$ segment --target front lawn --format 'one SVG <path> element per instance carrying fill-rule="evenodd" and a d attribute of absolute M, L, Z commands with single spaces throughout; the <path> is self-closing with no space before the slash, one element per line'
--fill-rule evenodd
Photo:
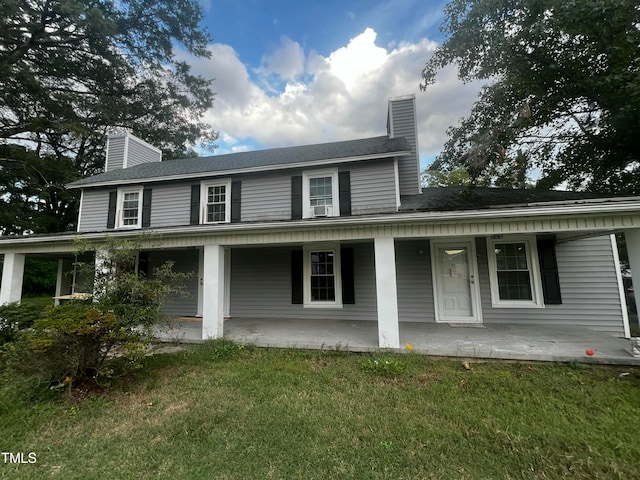
<path fill-rule="evenodd" d="M 415 355 L 362 354 L 246 348 L 223 342 L 213 342 L 170 354 L 156 355 L 137 376 L 115 381 L 108 391 L 75 392 L 70 398 L 38 395 L 16 378 L 4 377 L 0 389 L 0 450 L 7 452 L 35 453 L 36 463 L 0 463 L 0 478 L 41 479 L 133 478 L 138 479 L 365 479 L 636 478 L 640 469 L 640 368 L 492 362 L 472 363 L 467 371 L 461 361 L 436 359 Z"/>

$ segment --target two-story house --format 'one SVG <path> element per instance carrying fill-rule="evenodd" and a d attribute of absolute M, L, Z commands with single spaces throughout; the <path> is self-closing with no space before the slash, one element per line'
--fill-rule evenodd
<path fill-rule="evenodd" d="M 223 336 L 224 318 L 283 319 L 324 319 L 377 322 L 379 347 L 399 348 L 399 333 L 402 322 L 503 323 L 576 326 L 629 337 L 629 326 L 614 234 L 625 231 L 633 269 L 640 269 L 640 198 L 607 198 L 571 192 L 477 188 L 469 193 L 459 187 L 421 189 L 414 95 L 389 99 L 386 134 L 378 137 L 162 162 L 161 151 L 127 133 L 108 138 L 105 172 L 68 185 L 82 191 L 77 233 L 42 236 L 0 238 L 0 251 L 4 256 L 0 303 L 19 300 L 25 255 L 56 255 L 60 260 L 58 295 L 87 290 L 67 272 L 72 270 L 75 237 L 94 243 L 98 251 L 105 235 L 127 238 L 146 230 L 160 235 L 140 255 L 140 269 L 148 270 L 171 258 L 179 270 L 196 273 L 188 286 L 191 296 L 171 299 L 165 308 L 169 315 L 202 318 L 202 339 Z"/>

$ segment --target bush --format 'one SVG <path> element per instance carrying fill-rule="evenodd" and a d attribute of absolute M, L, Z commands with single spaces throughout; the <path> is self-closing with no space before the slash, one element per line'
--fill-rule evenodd
<path fill-rule="evenodd" d="M 38 377 L 42 381 L 47 382 L 54 388 L 70 387 L 90 380 L 99 383 L 114 376 L 124 374 L 140 367 L 153 335 L 153 328 L 165 319 L 162 310 L 167 295 L 180 293 L 183 280 L 189 275 L 173 272 L 172 263 L 168 262 L 156 269 L 151 279 L 137 273 L 135 267 L 139 243 L 127 241 L 123 242 L 107 238 L 105 247 L 106 255 L 99 259 L 99 269 L 92 265 L 77 265 L 78 270 L 84 269 L 87 275 L 95 273 L 94 290 L 97 294 L 88 302 L 70 302 L 59 306 L 47 308 L 43 317 L 31 323 L 31 328 L 18 338 L 8 353 L 8 363 L 13 370 Z"/>
<path fill-rule="evenodd" d="M 36 321 L 43 316 L 43 310 L 32 304 L 11 303 L 0 306 L 0 347 L 7 343 L 15 341 L 20 331 L 31 328 Z"/>
<path fill-rule="evenodd" d="M 118 350 L 118 354 L 128 359 L 139 360 L 135 357 L 141 349 L 122 348 L 133 344 L 131 334 L 119 326 L 114 314 L 101 312 L 89 304 L 68 303 L 46 309 L 45 316 L 34 323 L 33 328 L 25 332 L 10 352 L 12 358 L 9 362 L 13 369 L 28 375 L 34 375 L 53 386 L 61 386 L 68 385 L 69 389 L 74 383 L 89 379 L 97 380 L 113 373 L 113 368 L 105 361 Z"/>

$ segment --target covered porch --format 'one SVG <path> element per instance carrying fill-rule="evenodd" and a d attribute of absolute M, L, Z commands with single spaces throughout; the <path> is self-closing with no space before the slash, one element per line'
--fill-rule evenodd
<path fill-rule="evenodd" d="M 419 354 L 460 358 L 495 359 L 530 361 L 580 362 L 625 365 L 640 365 L 640 358 L 631 356 L 629 340 L 586 328 L 548 325 L 544 327 L 511 323 L 472 325 L 433 323 L 399 322 L 400 348 L 388 350 L 407 352 L 407 344 L 411 345 L 413 352 Z M 340 350 L 362 352 L 379 350 L 377 322 L 316 319 L 266 319 L 234 318 L 224 321 L 224 337 L 240 344 L 271 348 L 294 348 Z M 175 320 L 172 327 L 158 332 L 158 337 L 163 341 L 176 341 L 188 343 L 202 343 L 202 321 L 197 318 Z M 593 356 L 586 355 L 586 350 L 593 350 Z"/>

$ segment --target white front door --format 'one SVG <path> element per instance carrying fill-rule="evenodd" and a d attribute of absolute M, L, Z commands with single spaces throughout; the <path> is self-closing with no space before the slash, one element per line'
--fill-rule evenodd
<path fill-rule="evenodd" d="M 477 271 L 473 245 L 471 241 L 448 241 L 446 242 L 432 242 L 432 269 L 434 281 L 434 289 L 436 312 L 436 321 L 451 323 L 478 323 L 482 321 L 478 311 L 479 295 L 476 279 Z"/>

